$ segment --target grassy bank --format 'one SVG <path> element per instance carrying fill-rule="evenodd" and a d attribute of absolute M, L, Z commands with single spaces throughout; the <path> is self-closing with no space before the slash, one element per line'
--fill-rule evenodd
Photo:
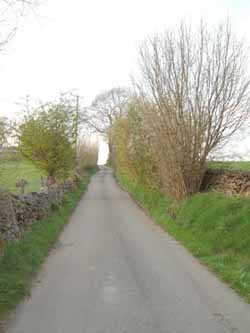
<path fill-rule="evenodd" d="M 9 245 L 6 247 L 4 256 L 0 260 L 0 318 L 10 310 L 13 309 L 22 298 L 29 293 L 32 279 L 41 266 L 49 251 L 57 239 L 62 228 L 68 221 L 70 215 L 76 206 L 82 194 L 85 190 L 90 179 L 91 175 L 95 171 L 92 171 L 85 177 L 83 182 L 75 192 L 71 193 L 66 196 L 62 205 L 52 212 L 49 217 L 33 225 L 32 229 L 18 243 Z"/>
<path fill-rule="evenodd" d="M 249 199 L 234 197 L 226 197 L 222 194 L 218 193 L 201 193 L 187 199 L 177 206 L 157 191 L 148 189 L 143 186 L 130 181 L 125 177 L 117 176 L 121 186 L 130 192 L 138 203 L 148 211 L 154 220 L 179 241 L 191 252 L 210 268 L 217 273 L 220 278 L 227 283 L 250 303 L 250 205 Z M 167 211 L 171 211 L 173 218 L 171 218 Z"/>

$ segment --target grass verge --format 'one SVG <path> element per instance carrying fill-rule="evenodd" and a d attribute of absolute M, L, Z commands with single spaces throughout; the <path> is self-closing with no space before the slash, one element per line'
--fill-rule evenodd
<path fill-rule="evenodd" d="M 223 281 L 227 283 L 243 297 L 246 301 L 250 302 L 250 205 L 249 199 L 237 197 L 227 197 L 220 193 L 200 193 L 192 197 L 187 199 L 177 206 L 158 191 L 149 189 L 141 185 L 131 181 L 126 177 L 118 175 L 117 178 L 122 187 L 132 194 L 136 201 L 149 212 L 153 219 L 174 237 L 179 241 L 191 252 L 216 273 Z M 170 210 L 176 218 L 171 218 L 167 211 Z"/>
<path fill-rule="evenodd" d="M 61 205 L 51 212 L 48 218 L 42 220 L 34 224 L 29 232 L 18 242 L 14 244 L 10 244 L 6 246 L 4 257 L 0 258 L 0 318 L 2 318 L 11 310 L 15 308 L 17 304 L 24 296 L 28 295 L 31 285 L 32 279 L 38 271 L 53 245 L 57 239 L 61 230 L 68 221 L 70 216 L 86 188 L 91 176 L 95 172 L 93 170 L 88 173 L 79 187 L 76 191 L 68 194 Z"/>

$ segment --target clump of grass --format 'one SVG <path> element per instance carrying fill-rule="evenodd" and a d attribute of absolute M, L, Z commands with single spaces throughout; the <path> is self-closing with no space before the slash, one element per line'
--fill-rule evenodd
<path fill-rule="evenodd" d="M 34 224 L 29 232 L 18 242 L 14 244 L 10 244 L 6 246 L 4 256 L 0 260 L 0 316 L 3 317 L 9 310 L 13 309 L 22 298 L 29 293 L 32 279 L 40 267 L 53 245 L 57 239 L 59 234 L 63 227 L 68 221 L 70 215 L 76 206 L 89 181 L 91 172 L 89 173 L 76 191 L 71 193 L 66 196 L 63 202 L 57 209 L 52 211 L 49 217 Z"/>
<path fill-rule="evenodd" d="M 158 191 L 149 189 L 140 184 L 132 183 L 125 176 L 117 176 L 122 186 L 129 191 L 140 205 L 147 209 L 153 219 L 191 251 L 196 256 L 204 263 L 211 268 L 219 275 L 221 279 L 227 283 L 250 303 L 250 204 L 249 199 L 237 197 L 227 197 L 221 193 L 210 192 L 208 193 L 200 193 L 191 197 L 176 205 Z M 171 218 L 168 213 L 169 207 L 175 207 L 175 219 Z"/>

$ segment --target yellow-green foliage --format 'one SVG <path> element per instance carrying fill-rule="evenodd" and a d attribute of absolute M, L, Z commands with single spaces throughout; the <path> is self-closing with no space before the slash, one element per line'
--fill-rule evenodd
<path fill-rule="evenodd" d="M 2 117 L 0 117 L 0 145 L 5 144 L 7 140 L 8 131 L 7 120 L 6 118 Z"/>
<path fill-rule="evenodd" d="M 115 167 L 119 172 L 129 175 L 133 177 L 135 173 L 135 171 L 132 164 L 130 160 L 130 157 L 128 152 L 129 130 L 128 123 L 128 119 L 126 118 L 122 118 L 117 120 L 114 124 L 112 129 L 113 147 L 112 151 L 113 155 L 112 160 L 114 161 Z"/>
<path fill-rule="evenodd" d="M 156 176 L 156 170 L 150 149 L 149 139 L 145 130 L 142 118 L 140 112 L 140 106 L 135 103 L 130 105 L 129 111 L 126 116 L 117 120 L 113 126 L 112 130 L 113 146 L 112 152 L 114 156 L 112 158 L 119 173 L 126 174 L 131 179 L 138 182 L 150 185 L 157 185 Z"/>
<path fill-rule="evenodd" d="M 98 147 L 97 142 L 91 142 L 91 140 L 86 140 L 88 139 L 83 138 L 78 145 L 78 159 L 80 172 L 83 173 L 86 169 L 90 169 L 96 166 L 97 165 L 98 153 Z"/>
<path fill-rule="evenodd" d="M 73 117 L 75 116 L 62 104 L 52 104 L 47 106 L 47 108 L 42 108 L 28 115 L 25 120 L 21 125 L 19 131 L 20 131 L 19 140 L 20 150 L 23 156 L 32 162 L 36 166 L 49 175 L 55 177 L 66 177 L 70 172 L 73 166 L 75 160 L 74 137 L 75 126 Z"/>

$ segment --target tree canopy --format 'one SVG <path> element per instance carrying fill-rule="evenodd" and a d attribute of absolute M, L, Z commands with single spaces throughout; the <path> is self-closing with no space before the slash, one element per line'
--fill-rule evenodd
<path fill-rule="evenodd" d="M 24 120 L 19 128 L 19 148 L 24 157 L 30 160 L 39 168 L 45 171 L 49 175 L 53 177 L 64 177 L 68 175 L 73 167 L 75 159 L 75 116 L 73 108 L 59 102 L 56 104 L 50 103 L 26 115 Z"/>

